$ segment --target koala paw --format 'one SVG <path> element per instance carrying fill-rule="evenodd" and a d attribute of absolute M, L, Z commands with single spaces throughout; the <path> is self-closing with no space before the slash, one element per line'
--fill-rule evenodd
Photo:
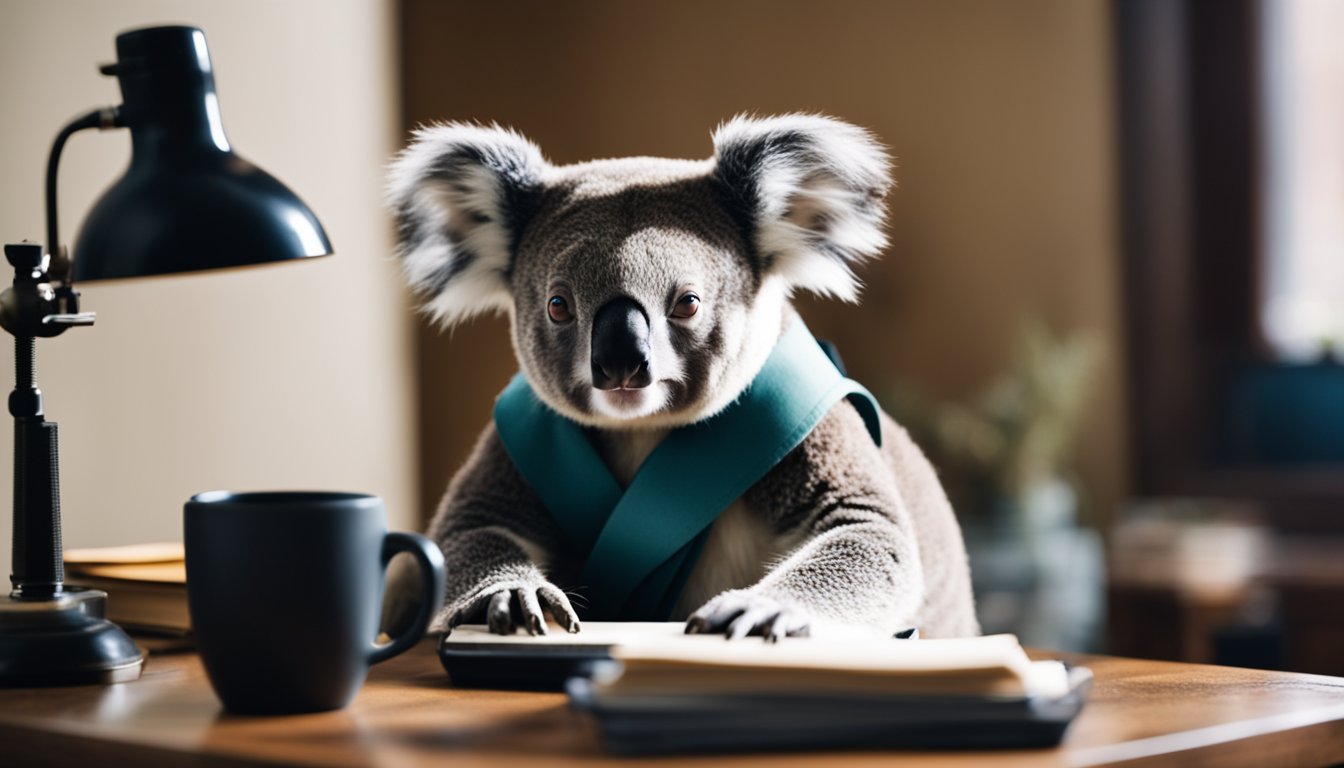
<path fill-rule="evenodd" d="M 689 617 L 685 629 L 686 634 L 704 634 L 723 633 L 731 640 L 751 635 L 762 635 L 768 643 L 787 636 L 806 637 L 810 630 L 810 617 L 802 611 L 779 599 L 745 590 L 732 590 L 716 596 Z"/>
<path fill-rule="evenodd" d="M 448 630 L 472 620 L 478 620 L 483 615 L 490 632 L 497 634 L 513 634 L 520 625 L 531 635 L 546 635 L 547 631 L 545 614 L 549 613 L 558 624 L 569 633 L 580 632 L 580 622 L 567 596 L 556 586 L 546 581 L 537 585 L 502 584 L 481 589 L 470 598 L 450 607 L 446 624 Z"/>

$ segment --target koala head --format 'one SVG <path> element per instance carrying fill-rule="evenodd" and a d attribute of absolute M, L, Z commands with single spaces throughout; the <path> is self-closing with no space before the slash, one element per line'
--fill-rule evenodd
<path fill-rule="evenodd" d="M 860 128 L 822 116 L 790 115 L 761 119 L 737 117 L 713 132 L 714 157 L 699 161 L 637 157 L 559 166 L 550 164 L 534 144 L 508 129 L 455 123 L 422 128 L 390 168 L 389 199 L 397 217 L 401 258 L 408 281 L 423 299 L 425 310 L 445 328 L 484 311 L 507 312 L 518 363 L 538 396 L 553 409 L 581 423 L 602 428 L 671 427 L 706 419 L 731 403 L 757 374 L 779 336 L 795 289 L 855 301 L 859 287 L 851 267 L 885 247 L 883 198 L 890 182 L 888 157 L 870 135 Z"/>

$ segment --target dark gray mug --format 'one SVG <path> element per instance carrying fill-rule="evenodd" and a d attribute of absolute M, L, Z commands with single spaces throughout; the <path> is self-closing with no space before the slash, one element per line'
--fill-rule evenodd
<path fill-rule="evenodd" d="M 325 492 L 235 493 L 216 491 L 196 495 L 185 504 L 184 525 L 189 607 L 200 654 L 213 688 L 229 712 L 256 714 L 313 712 L 344 707 L 364 682 L 369 666 L 408 650 L 422 637 L 437 606 L 443 601 L 444 560 L 438 547 L 420 534 L 388 532 L 383 501 L 374 495 Z M 394 555 L 406 551 L 418 561 L 426 600 L 411 627 L 384 645 L 376 643 L 386 567 Z"/>

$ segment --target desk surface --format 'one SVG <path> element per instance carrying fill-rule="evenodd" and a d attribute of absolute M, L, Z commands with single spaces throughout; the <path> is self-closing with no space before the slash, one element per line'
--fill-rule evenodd
<path fill-rule="evenodd" d="M 403 765 L 495 765 L 559 766 L 604 761 L 593 726 L 558 694 L 460 690 L 451 688 L 428 640 L 403 656 L 376 667 L 355 702 L 344 711 L 277 718 L 250 718 L 222 715 L 195 654 L 151 656 L 140 681 L 107 687 L 0 690 L 0 740 L 6 765 L 78 765 L 207 766 L 258 763 L 314 766 Z M 902 763 L 947 766 L 1239 765 L 1318 765 L 1344 762 L 1344 678 L 1094 656 L 1070 658 L 1093 668 L 1096 683 L 1091 698 L 1057 751 L 901 753 Z M 699 757 L 696 762 L 738 766 L 859 765 L 893 753 L 846 753 Z"/>

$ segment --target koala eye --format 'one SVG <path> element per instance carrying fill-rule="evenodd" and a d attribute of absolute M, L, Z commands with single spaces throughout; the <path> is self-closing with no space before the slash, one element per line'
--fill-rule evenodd
<path fill-rule="evenodd" d="M 573 314 L 568 301 L 562 295 L 553 295 L 548 301 L 548 314 L 551 320 L 558 324 L 567 323 L 573 319 Z"/>
<path fill-rule="evenodd" d="M 671 313 L 673 317 L 685 319 L 695 315 L 698 310 L 700 299 L 695 293 L 688 293 L 679 298 Z"/>

